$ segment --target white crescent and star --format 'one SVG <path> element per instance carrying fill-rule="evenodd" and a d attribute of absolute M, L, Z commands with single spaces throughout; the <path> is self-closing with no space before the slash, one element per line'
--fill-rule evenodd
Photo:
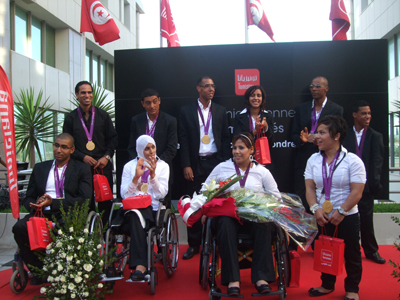
<path fill-rule="evenodd" d="M 98 25 L 103 25 L 108 22 L 109 19 L 112 19 L 111 15 L 109 13 L 104 7 L 101 3 L 100 1 L 94 1 L 91 6 L 90 9 L 90 16 L 92 20 L 92 22 Z"/>
<path fill-rule="evenodd" d="M 250 9 L 252 16 L 253 22 L 257 25 L 258 25 L 263 16 L 263 8 L 260 2 L 256 0 L 250 0 Z"/>

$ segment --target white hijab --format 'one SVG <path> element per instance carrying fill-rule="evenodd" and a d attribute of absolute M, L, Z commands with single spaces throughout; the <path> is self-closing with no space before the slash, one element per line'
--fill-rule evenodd
<path fill-rule="evenodd" d="M 154 140 L 151 136 L 146 135 L 142 135 L 137 139 L 136 144 L 136 151 L 139 158 L 144 158 L 145 160 L 144 150 L 147 146 L 150 143 L 156 146 L 156 144 Z M 156 157 L 158 158 L 157 155 Z"/>

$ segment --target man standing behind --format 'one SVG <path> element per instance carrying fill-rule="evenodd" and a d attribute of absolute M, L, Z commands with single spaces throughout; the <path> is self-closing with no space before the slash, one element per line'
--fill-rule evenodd
<path fill-rule="evenodd" d="M 295 163 L 295 192 L 301 199 L 304 206 L 308 212 L 310 212 L 308 204 L 305 197 L 305 189 L 304 172 L 306 167 L 307 161 L 312 154 L 318 152 L 318 148 L 316 144 L 315 134 L 319 118 L 321 118 L 327 115 L 334 115 L 343 116 L 343 107 L 336 104 L 327 98 L 326 95 L 329 89 L 327 78 L 320 76 L 313 79 L 309 87 L 313 100 L 301 104 L 296 107 L 291 136 L 292 141 L 296 144 L 297 148 Z"/>
<path fill-rule="evenodd" d="M 29 243 L 29 238 L 27 228 L 27 222 L 35 213 L 38 208 L 43 208 L 43 212 L 46 217 L 50 219 L 53 214 L 59 220 L 61 216 L 60 208 L 62 199 L 63 210 L 67 212 L 69 207 L 73 207 L 76 202 L 81 204 L 88 199 L 92 198 L 93 191 L 92 184 L 92 178 L 89 166 L 83 163 L 70 158 L 75 149 L 73 137 L 66 132 L 56 137 L 53 147 L 54 156 L 55 160 L 50 160 L 36 164 L 32 172 L 26 194 L 24 205 L 30 213 L 16 223 L 13 228 L 14 238 L 20 250 L 20 255 L 27 266 L 32 265 L 39 268 L 43 267 L 42 261 L 30 250 Z M 34 285 L 39 285 L 47 279 L 34 276 L 29 284 Z"/>
<path fill-rule="evenodd" d="M 226 113 L 226 108 L 211 101 L 214 96 L 215 90 L 215 85 L 212 79 L 208 76 L 204 76 L 197 81 L 197 90 L 199 94 L 198 100 L 181 108 L 179 120 L 179 132 L 180 154 L 184 177 L 188 182 L 188 192 L 192 195 L 194 191 L 199 192 L 202 184 L 216 165 L 230 157 L 230 138 Z M 188 239 L 189 247 L 186 253 L 183 255 L 183 259 L 190 259 L 195 254 L 199 253 L 199 249 L 201 242 L 201 223 L 199 219 L 192 227 L 188 227 Z"/>
<path fill-rule="evenodd" d="M 113 178 L 112 174 L 113 166 L 110 162 L 117 144 L 117 133 L 113 125 L 111 118 L 107 112 L 97 107 L 91 105 L 93 98 L 93 89 L 91 83 L 84 81 L 80 81 L 75 88 L 75 94 L 80 103 L 79 107 L 71 112 L 65 117 L 63 131 L 70 134 L 74 137 L 76 150 L 72 155 L 73 158 L 83 162 L 91 166 L 92 174 L 94 174 L 94 169 L 102 170 L 108 181 L 112 192 L 113 186 Z M 104 227 L 108 221 L 109 214 L 111 209 L 111 201 L 98 202 L 99 211 L 104 212 L 102 218 Z M 92 203 L 92 208 L 94 207 L 94 203 Z"/>
<path fill-rule="evenodd" d="M 374 234 L 373 219 L 374 198 L 378 196 L 382 189 L 380 181 L 384 154 L 384 147 L 382 134 L 374 130 L 369 126 L 371 119 L 371 111 L 369 103 L 365 101 L 357 101 L 353 109 L 354 126 L 349 132 L 343 145 L 347 150 L 356 154 L 363 160 L 366 170 L 367 178 L 367 182 L 364 189 L 362 197 L 358 204 L 360 219 L 361 243 L 366 257 L 379 264 L 383 264 L 387 261 L 381 257 L 378 252 L 379 248 Z"/>

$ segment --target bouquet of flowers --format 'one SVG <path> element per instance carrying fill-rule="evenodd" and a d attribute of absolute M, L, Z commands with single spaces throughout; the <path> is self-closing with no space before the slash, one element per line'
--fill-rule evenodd
<path fill-rule="evenodd" d="M 60 223 L 55 220 L 58 229 L 55 234 L 51 229 L 50 233 L 54 241 L 48 245 L 46 249 L 46 253 L 42 252 L 38 253 L 44 264 L 42 269 L 32 267 L 34 272 L 39 276 L 47 279 L 49 285 L 42 286 L 40 290 L 41 295 L 34 297 L 59 300 L 66 299 L 104 299 L 104 290 L 99 276 L 102 272 L 104 261 L 102 238 L 103 232 L 98 226 L 91 235 L 86 227 L 86 217 L 89 211 L 89 202 L 87 201 L 82 205 L 75 204 L 74 208 L 65 213 L 61 204 L 62 219 Z"/>

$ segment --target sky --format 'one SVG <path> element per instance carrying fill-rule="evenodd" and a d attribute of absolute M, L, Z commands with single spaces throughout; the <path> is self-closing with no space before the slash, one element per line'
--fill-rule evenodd
<path fill-rule="evenodd" d="M 169 0 L 181 46 L 229 44 L 240 44 L 245 43 L 245 0 Z M 331 40 L 331 22 L 329 18 L 331 0 L 260 0 L 274 33 L 275 42 L 315 41 Z M 139 48 L 151 48 L 160 47 L 160 0 L 142 0 L 144 7 L 145 14 L 141 14 L 139 23 L 140 29 Z M 249 43 L 268 43 L 272 42 L 268 35 L 252 24 L 249 28 Z M 349 2 L 345 0 L 346 8 L 349 13 Z M 164 40 L 164 47 L 167 42 Z"/>

